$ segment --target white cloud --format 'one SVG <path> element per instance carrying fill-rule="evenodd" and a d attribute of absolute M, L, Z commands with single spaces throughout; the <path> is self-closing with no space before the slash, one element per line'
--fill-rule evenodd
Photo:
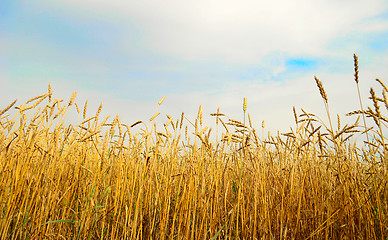
<path fill-rule="evenodd" d="M 213 59 L 238 63 L 242 66 L 247 63 L 270 69 L 275 76 L 285 70 L 283 61 L 285 56 L 296 55 L 313 55 L 319 59 L 323 56 L 348 56 L 349 73 L 340 74 L 330 73 L 328 69 L 316 73 L 323 83 L 328 94 L 332 117 L 335 118 L 335 113 L 345 113 L 358 108 L 358 101 L 352 73 L 352 54 L 359 45 L 355 44 L 354 48 L 327 50 L 326 45 L 339 36 L 344 36 L 348 33 L 361 33 L 369 31 L 381 31 L 387 29 L 386 22 L 377 26 L 375 21 L 363 21 L 363 19 L 376 15 L 387 6 L 386 1 L 356 1 L 320 0 L 316 1 L 300 0 L 291 2 L 286 0 L 268 1 L 172 1 L 122 1 L 118 0 L 106 1 L 85 0 L 81 1 L 67 0 L 62 3 L 68 6 L 68 11 L 74 14 L 84 14 L 90 17 L 100 17 L 107 21 L 111 21 L 125 29 L 125 25 L 130 23 L 140 29 L 141 39 L 146 46 L 148 51 L 161 53 L 168 56 L 205 62 Z M 237 120 L 242 120 L 242 98 L 248 97 L 248 111 L 254 120 L 255 127 L 259 128 L 262 120 L 266 121 L 267 128 L 273 132 L 278 129 L 286 132 L 289 126 L 293 126 L 292 106 L 310 111 L 326 119 L 324 107 L 312 75 L 302 75 L 296 79 L 286 79 L 282 82 L 274 82 L 257 80 L 243 83 L 230 83 L 215 94 L 209 94 L 205 91 L 168 95 L 160 110 L 177 118 L 183 110 L 193 120 L 200 104 L 204 104 L 204 110 L 210 123 L 209 115 L 220 107 L 222 112 Z M 138 120 L 148 120 L 153 114 L 158 102 L 139 102 L 120 99 L 113 94 L 79 88 L 74 82 L 69 82 L 59 77 L 53 81 L 53 88 L 57 97 L 68 99 L 73 91 L 78 90 L 78 100 L 81 104 L 88 98 L 91 115 L 95 113 L 101 100 L 104 104 L 103 115 L 120 115 L 123 122 L 130 124 Z M 370 85 L 377 86 L 374 80 L 377 76 L 386 81 L 384 77 L 388 76 L 387 57 L 377 56 L 372 59 L 360 53 L 360 83 L 362 87 L 362 97 L 367 100 Z M 22 92 L 13 92 L 28 98 L 42 93 L 47 87 L 44 79 L 30 79 L 37 82 L 35 89 L 24 87 Z M 89 61 L 88 55 L 75 64 L 91 71 L 109 72 L 98 60 Z M 125 44 L 134 35 L 128 35 L 119 41 Z M 169 65 L 160 68 L 176 71 L 176 66 Z M 5 90 L 8 95 L 11 87 L 5 80 Z M 130 46 L 117 46 L 124 51 L 129 51 Z M 190 66 L 185 66 L 177 71 L 185 72 Z M 1 98 L 2 104 L 14 100 Z M 47 48 L 49 52 L 57 53 L 51 48 Z M 86 11 L 74 11 L 76 7 Z M 26 76 L 25 81 L 30 81 Z"/>
<path fill-rule="evenodd" d="M 287 1 L 289 0 L 262 1 L 244 0 L 246 1 L 215 0 L 179 1 L 175 0 L 157 1 L 126 1 L 122 0 L 102 1 L 70 1 L 66 0 L 65 4 L 87 9 L 109 21 L 109 16 L 114 15 L 123 21 L 122 26 L 128 21 L 134 24 L 142 31 L 143 37 L 142 41 L 150 48 L 160 53 L 186 59 L 198 59 L 215 58 L 233 62 L 239 62 L 256 61 L 274 51 L 282 51 L 294 54 L 322 54 L 325 47 L 330 41 L 339 36 L 360 29 L 386 29 L 385 24 L 378 28 L 370 21 L 363 24 L 362 20 L 376 15 L 386 8 L 387 4 L 385 0 L 362 1 L 347 1 L 325 0 L 311 1 L 307 0 Z M 130 34 L 127 39 L 134 38 Z"/>

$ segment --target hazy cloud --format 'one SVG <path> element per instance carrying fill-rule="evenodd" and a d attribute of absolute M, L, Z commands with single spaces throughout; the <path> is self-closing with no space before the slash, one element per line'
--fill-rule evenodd
<path fill-rule="evenodd" d="M 302 0 L 292 1 L 281 0 L 271 1 L 242 1 L 222 0 L 179 1 L 175 0 L 159 1 L 126 1 L 122 0 L 104 1 L 67 1 L 62 4 L 87 10 L 102 18 L 116 14 L 121 17 L 123 26 L 127 21 L 134 21 L 137 27 L 142 30 L 142 40 L 150 48 L 162 54 L 166 54 L 185 59 L 195 59 L 212 58 L 224 61 L 239 62 L 256 61 L 274 51 L 283 51 L 293 54 L 322 54 L 327 44 L 333 39 L 358 29 L 362 31 L 387 30 L 386 25 L 377 26 L 373 20 L 362 21 L 366 18 L 370 18 L 381 13 L 387 6 L 387 2 L 382 0 L 364 1 L 329 1 L 325 0 L 315 1 Z M 130 39 L 134 36 L 128 35 L 126 39 Z"/>

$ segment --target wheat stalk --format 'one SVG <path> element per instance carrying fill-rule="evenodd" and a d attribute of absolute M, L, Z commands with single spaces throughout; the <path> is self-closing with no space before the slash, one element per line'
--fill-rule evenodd
<path fill-rule="evenodd" d="M 68 104 L 68 108 L 69 107 L 73 104 L 77 94 L 77 92 L 73 92 L 73 93 Z"/>
<path fill-rule="evenodd" d="M 160 106 L 163 102 L 165 98 L 165 96 L 163 96 L 158 103 L 158 106 Z"/>
<path fill-rule="evenodd" d="M 16 103 L 17 99 L 13 101 L 13 102 L 0 112 L 0 116 L 4 114 L 6 112 Z"/>
<path fill-rule="evenodd" d="M 359 79 L 358 72 L 359 74 L 358 67 L 359 69 L 358 62 L 358 56 L 355 54 L 353 55 L 354 59 L 354 71 L 355 71 L 354 75 L 357 88 L 358 96 L 361 109 L 362 113 L 363 111 L 364 111 L 363 105 L 362 102 L 361 95 L 359 87 Z M 366 121 L 364 113 L 363 113 L 362 114 L 365 131 L 367 128 Z M 368 132 L 366 132 L 367 141 L 369 142 L 369 139 Z"/>
<path fill-rule="evenodd" d="M 87 106 L 88 100 L 86 100 L 84 105 L 83 114 L 83 119 L 87 118 L 86 117 Z"/>

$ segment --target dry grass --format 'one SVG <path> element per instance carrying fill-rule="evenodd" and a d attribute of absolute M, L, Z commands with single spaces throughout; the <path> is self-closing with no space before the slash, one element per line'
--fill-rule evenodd
<path fill-rule="evenodd" d="M 148 122 L 139 121 L 129 126 L 121 122 L 117 115 L 110 124 L 106 119 L 99 121 L 102 104 L 94 117 L 87 118 L 87 101 L 82 112 L 76 107 L 82 123 L 65 125 L 64 121 L 75 100 L 75 92 L 67 105 L 61 106 L 62 99 L 52 100 L 51 85 L 48 93 L 37 97 L 16 108 L 18 112 L 12 117 L 6 115 L 15 102 L 0 112 L 0 239 L 386 239 L 388 235 L 388 194 L 387 190 L 388 164 L 386 138 L 383 134 L 388 121 L 379 105 L 387 102 L 385 85 L 379 80 L 384 89 L 383 98 L 377 97 L 375 91 L 371 90 L 372 108 L 357 110 L 348 115 L 360 115 L 372 118 L 377 126 L 359 125 L 357 118 L 353 124 L 341 126 L 341 119 L 337 116 L 337 127 L 327 125 L 316 115 L 303 111 L 299 114 L 293 109 L 296 125 L 290 132 L 264 138 L 264 121 L 262 126 L 263 136 L 259 138 L 249 115 L 249 126 L 245 125 L 246 98 L 243 105 L 244 123 L 232 120 L 218 110 L 214 115 L 217 125 L 217 138 L 211 138 L 212 130 L 203 125 L 202 105 L 199 109 L 197 119 L 191 121 L 182 114 L 177 120 L 167 114 L 167 122 L 162 126 L 156 126 L 155 119 L 159 114 L 158 109 Z M 315 78 L 329 117 L 328 98 L 321 82 Z M 364 144 L 355 142 L 366 133 L 369 137 Z M 358 64 L 355 57 L 356 83 L 358 84 Z M 222 137 L 218 140 L 218 128 L 223 129 Z"/>

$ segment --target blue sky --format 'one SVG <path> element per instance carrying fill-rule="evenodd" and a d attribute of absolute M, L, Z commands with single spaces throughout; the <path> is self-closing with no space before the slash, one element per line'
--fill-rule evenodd
<path fill-rule="evenodd" d="M 388 2 L 384 0 L 355 1 L 321 0 L 314 1 L 302 0 L 291 1 L 281 0 L 268 1 L 252 0 L 235 1 L 229 0 L 166 1 L 146 0 L 142 1 L 124 0 L 101 1 L 97 0 L 66 0 L 38 1 L 2 0 L 0 6 L 0 110 L 16 98 L 22 101 L 46 91 L 48 83 L 52 84 L 55 95 L 59 98 L 70 98 L 72 91 L 77 91 L 80 104 L 88 98 L 92 107 L 97 108 L 102 100 L 105 113 L 114 116 L 118 113 L 123 120 L 129 122 L 147 119 L 153 115 L 159 99 L 166 95 L 166 99 L 161 110 L 165 113 L 178 117 L 181 111 L 195 115 L 199 105 L 204 105 L 205 113 L 215 112 L 218 107 L 229 116 L 241 120 L 241 104 L 244 97 L 248 97 L 248 109 L 258 126 L 264 119 L 271 129 L 287 129 L 292 123 L 292 107 L 303 108 L 319 114 L 325 112 L 314 81 L 314 75 L 318 76 L 326 87 L 333 112 L 342 114 L 357 109 L 353 75 L 353 52 L 360 56 L 360 75 L 365 98 L 370 86 L 375 86 L 374 79 L 378 77 L 384 81 L 388 72 Z"/>

